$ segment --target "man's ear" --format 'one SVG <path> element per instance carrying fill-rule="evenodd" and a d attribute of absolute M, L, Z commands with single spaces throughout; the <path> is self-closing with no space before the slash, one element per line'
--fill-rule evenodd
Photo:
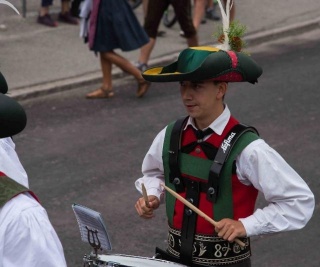
<path fill-rule="evenodd" d="M 220 99 L 222 99 L 226 93 L 228 85 L 228 83 L 226 82 L 220 82 L 218 85 L 218 92 L 217 97 Z"/>

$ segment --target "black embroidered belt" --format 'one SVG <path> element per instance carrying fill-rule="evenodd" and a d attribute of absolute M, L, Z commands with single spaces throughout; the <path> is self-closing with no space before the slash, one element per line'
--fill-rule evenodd
<path fill-rule="evenodd" d="M 193 249 L 193 254 L 192 261 L 193 263 L 205 266 L 222 265 L 232 264 L 240 262 L 246 259 L 250 258 L 251 254 L 250 245 L 250 238 L 238 238 L 247 245 L 243 249 L 235 242 L 231 243 L 219 237 L 215 236 L 200 235 L 196 234 L 194 238 Z M 168 241 L 168 246 L 167 250 L 169 254 L 179 258 L 180 256 L 181 238 L 181 231 L 174 229 L 169 226 Z"/>

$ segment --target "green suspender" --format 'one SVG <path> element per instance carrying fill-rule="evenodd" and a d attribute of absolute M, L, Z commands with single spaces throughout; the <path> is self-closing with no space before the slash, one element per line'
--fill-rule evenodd
<path fill-rule="evenodd" d="M 169 175 L 170 171 L 169 164 L 169 155 L 171 134 L 173 126 L 174 126 L 174 122 L 167 126 L 164 142 L 162 154 L 164 170 L 165 180 L 165 184 L 171 189 L 175 191 L 175 186 L 171 183 L 169 181 Z M 169 225 L 173 225 L 173 218 L 175 202 L 176 201 L 175 197 L 170 194 L 170 193 L 166 192 L 165 199 L 166 197 L 166 210 L 167 216 L 169 223 Z"/>
<path fill-rule="evenodd" d="M 239 138 L 233 147 L 222 169 L 221 175 L 219 181 L 219 194 L 218 201 L 214 205 L 214 220 L 218 221 L 224 218 L 233 218 L 233 208 L 232 185 L 232 169 L 233 163 L 236 158 L 245 147 L 253 141 L 259 139 L 259 137 L 256 133 L 250 132 L 246 132 Z"/>
<path fill-rule="evenodd" d="M 1 207 L 12 198 L 17 195 L 21 193 L 29 191 L 29 189 L 11 179 L 11 178 L 5 176 L 1 176 L 0 179 L 0 207 Z"/>
<path fill-rule="evenodd" d="M 223 166 L 219 179 L 219 195 L 218 199 L 214 205 L 214 219 L 218 221 L 224 218 L 233 218 L 232 177 L 232 169 L 233 163 L 239 153 L 251 142 L 259 138 L 258 134 L 248 131 L 241 135 L 233 147 L 226 161 Z M 201 179 L 205 182 L 208 180 L 209 172 L 212 165 L 213 161 L 206 159 L 196 157 L 183 153 L 179 152 L 179 166 L 182 173 Z M 168 187 L 175 191 L 175 187 L 169 180 L 169 172 L 170 174 L 169 162 L 170 138 L 174 123 L 172 123 L 167 126 L 162 155 L 164 168 L 165 182 Z M 175 201 L 176 201 L 175 197 L 168 193 L 166 193 L 166 209 L 167 215 L 170 225 L 172 225 L 174 212 Z"/>

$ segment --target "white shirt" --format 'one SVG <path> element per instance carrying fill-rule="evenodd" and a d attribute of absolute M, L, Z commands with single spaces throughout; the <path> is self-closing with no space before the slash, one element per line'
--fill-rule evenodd
<path fill-rule="evenodd" d="M 58 237 L 50 221 L 44 208 L 28 193 L 23 193 L 13 198 L 0 208 L 0 267 L 53 267 L 65 267 L 66 263 L 62 246 Z M 19 160 L 14 148 L 16 147 L 10 138 L 4 138 L 0 140 L 0 171 L 9 177 L 23 185 L 28 187 L 28 180 L 27 175 Z"/>
<path fill-rule="evenodd" d="M 0 171 L 4 173 L 9 177 L 19 183 L 28 188 L 29 186 L 28 181 L 28 177 L 21 163 L 15 150 L 15 145 L 11 138 L 1 138 L 0 141 Z"/>
<path fill-rule="evenodd" d="M 315 203 L 313 194 L 305 182 L 288 164 L 277 152 L 268 145 L 261 138 L 249 144 L 238 156 L 236 160 L 237 174 L 239 181 L 246 185 L 252 185 L 262 193 L 269 204 L 262 209 L 258 209 L 249 217 L 240 219 L 244 226 L 248 236 L 300 229 L 306 225 L 313 213 Z M 156 195 L 162 202 L 163 194 L 163 190 L 160 183 L 164 183 L 164 174 L 162 158 L 162 151 L 166 128 L 164 128 L 156 137 L 153 142 L 143 161 L 142 168 L 143 177 L 139 179 L 135 182 L 136 187 L 141 193 L 141 185 L 143 182 L 149 195 Z M 221 135 L 231 116 L 229 109 L 226 105 L 223 113 L 209 126 L 216 134 Z M 191 118 L 189 118 L 186 127 L 190 124 L 195 127 Z"/>
<path fill-rule="evenodd" d="M 33 197 L 28 194 L 23 193 L 15 197 L 5 204 L 0 210 L 0 267 L 53 267 L 62 267 L 67 266 L 65 261 L 63 249 L 59 239 L 49 220 L 45 210 Z"/>

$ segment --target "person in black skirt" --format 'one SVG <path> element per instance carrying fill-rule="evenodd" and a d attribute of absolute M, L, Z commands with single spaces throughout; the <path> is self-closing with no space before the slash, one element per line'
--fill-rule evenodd
<path fill-rule="evenodd" d="M 148 37 L 141 26 L 127 0 L 93 0 L 93 4 L 90 16 L 90 21 L 88 37 L 90 50 L 100 54 L 100 59 L 103 78 L 102 85 L 101 87 L 86 95 L 86 98 L 92 99 L 101 98 L 109 98 L 114 96 L 114 93 L 112 89 L 112 64 L 114 64 L 124 71 L 134 76 L 138 83 L 138 86 L 136 94 L 137 97 L 142 97 L 147 91 L 150 85 L 150 83 L 144 80 L 139 69 L 137 68 L 128 60 L 114 51 L 116 49 L 120 49 L 123 51 L 131 51 L 141 47 L 148 42 Z"/>

